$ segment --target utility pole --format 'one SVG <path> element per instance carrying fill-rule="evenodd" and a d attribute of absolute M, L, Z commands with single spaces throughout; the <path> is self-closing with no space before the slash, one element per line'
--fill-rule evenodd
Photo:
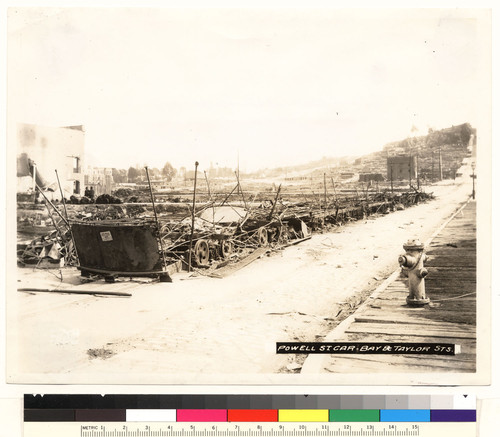
<path fill-rule="evenodd" d="M 433 183 L 434 179 L 434 150 L 432 150 L 431 155 L 431 165 L 432 169 L 431 180 Z"/>
<path fill-rule="evenodd" d="M 161 255 L 163 263 L 164 273 L 160 275 L 160 282 L 173 282 L 169 274 L 168 274 L 166 257 L 163 245 L 163 237 L 160 222 L 159 223 L 156 207 L 154 196 L 150 179 L 148 166 L 144 166 L 147 178 L 148 184 L 151 200 L 157 231 L 158 239 L 160 247 Z"/>
<path fill-rule="evenodd" d="M 326 210 L 327 200 L 327 195 L 326 178 L 326 173 L 324 173 L 324 196 L 325 208 Z"/>
<path fill-rule="evenodd" d="M 475 173 L 475 169 L 476 165 L 474 161 L 471 165 L 472 170 L 472 174 L 470 176 L 472 179 L 473 186 L 472 193 L 472 199 L 475 199 L 475 180 L 477 177 Z"/>
<path fill-rule="evenodd" d="M 418 164 L 418 147 L 416 135 L 417 135 L 418 129 L 415 125 L 412 125 L 411 134 L 408 140 L 410 151 L 409 177 L 409 181 L 410 191 L 412 187 L 411 182 L 412 173 L 415 169 L 416 173 L 417 183 L 417 188 L 419 187 Z M 415 166 L 413 161 L 412 152 L 413 147 L 416 147 L 416 157 L 417 155 Z"/>
<path fill-rule="evenodd" d="M 35 163 L 33 161 L 33 165 L 32 182 L 32 189 L 34 196 L 33 204 L 34 203 L 36 203 L 37 196 L 36 187 L 37 186 L 36 181 L 36 177 L 37 167 Z"/>
<path fill-rule="evenodd" d="M 420 185 L 419 168 L 419 154 L 418 145 L 417 147 L 416 164 L 416 169 L 417 185 L 417 189 L 420 189 Z"/>
<path fill-rule="evenodd" d="M 390 167 L 390 175 L 391 189 L 391 193 L 393 193 L 394 192 L 393 187 L 393 165 L 391 162 Z"/>
<path fill-rule="evenodd" d="M 238 188 L 238 193 L 240 196 L 241 192 L 241 188 L 239 184 L 240 171 L 239 158 L 239 149 L 237 152 L 237 170 Z"/>
<path fill-rule="evenodd" d="M 409 187 L 411 191 L 412 172 L 412 155 L 410 150 L 409 161 Z"/>
<path fill-rule="evenodd" d="M 210 187 L 206 171 L 204 171 L 205 180 L 206 180 L 208 196 L 210 201 L 211 201 L 211 196 Z"/>
<path fill-rule="evenodd" d="M 439 180 L 441 181 L 443 180 L 442 163 L 441 146 L 439 146 Z"/>
<path fill-rule="evenodd" d="M 69 224 L 69 220 L 65 201 L 64 194 L 59 178 L 58 174 L 57 169 L 55 171 L 57 180 L 61 195 L 61 198 L 63 205 L 65 213 L 66 220 Z"/>
<path fill-rule="evenodd" d="M 189 243 L 188 266 L 188 272 L 192 272 L 191 260 L 192 262 L 192 246 L 194 233 L 195 219 L 196 196 L 197 174 L 197 169 L 199 164 L 197 160 L 195 163 L 194 182 L 193 195 L 192 212 L 191 210 L 192 217 L 190 237 Z"/>

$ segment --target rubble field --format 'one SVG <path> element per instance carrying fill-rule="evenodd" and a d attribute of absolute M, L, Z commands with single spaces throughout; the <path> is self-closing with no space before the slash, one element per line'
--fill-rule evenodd
<path fill-rule="evenodd" d="M 255 375 L 300 372 L 301 359 L 294 355 L 275 355 L 276 341 L 319 341 L 335 326 L 352 312 L 397 266 L 397 258 L 404 242 L 411 238 L 427 239 L 437 228 L 470 194 L 469 181 L 448 181 L 429 187 L 435 198 L 421 203 L 412 200 L 418 193 L 407 193 L 409 201 L 373 197 L 364 200 L 358 195 L 359 205 L 342 205 L 340 199 L 311 210 L 309 204 L 274 202 L 264 208 L 267 222 L 293 217 L 305 224 L 310 235 L 304 240 L 304 229 L 295 238 L 301 240 L 300 244 L 285 244 L 293 240 L 269 239 L 266 250 L 250 264 L 221 279 L 205 273 L 217 270 L 220 259 L 190 271 L 183 270 L 173 275 L 173 283 L 161 283 L 152 278 L 119 278 L 112 284 L 91 277 L 82 278 L 72 259 L 66 260 L 69 252 L 67 242 L 51 239 L 51 249 L 41 244 L 46 259 L 54 255 L 52 266 L 40 269 L 39 260 L 31 263 L 21 262 L 17 275 L 18 289 L 39 288 L 48 290 L 83 289 L 94 293 L 80 294 L 21 292 L 10 289 L 8 298 L 9 354 L 8 377 L 12 382 L 131 383 L 188 382 L 252 382 Z M 125 292 L 131 296 L 99 295 L 99 291 Z M 39 257 L 38 246 L 29 243 L 33 252 Z"/>
<path fill-rule="evenodd" d="M 342 192 L 321 196 L 304 196 L 298 191 L 283 193 L 280 185 L 274 194 L 263 196 L 259 190 L 252 195 L 242 192 L 239 185 L 223 195 L 206 198 L 205 202 L 192 205 L 186 203 L 128 204 L 56 205 L 46 198 L 45 205 L 18 205 L 18 265 L 36 265 L 40 267 L 56 264 L 81 267 L 83 272 L 104 274 L 108 271 L 137 274 L 148 272 L 160 273 L 176 262 L 186 269 L 216 267 L 238 262 L 258 247 L 269 246 L 276 250 L 309 239 L 312 233 L 330 231 L 349 222 L 404 209 L 433 198 L 433 194 L 419 190 L 399 191 L 381 190 L 350 193 Z M 159 241 L 138 249 L 136 241 L 150 238 Z M 145 263 L 138 259 L 152 252 L 160 254 Z M 119 244 L 114 244 L 111 232 L 118 234 Z M 29 241 L 29 235 L 42 234 Z M 25 235 L 24 241 L 20 241 L 19 235 Z M 125 250 L 128 258 L 122 259 Z M 104 259 L 114 257 L 114 262 Z M 150 232 L 143 232 L 146 227 Z"/>

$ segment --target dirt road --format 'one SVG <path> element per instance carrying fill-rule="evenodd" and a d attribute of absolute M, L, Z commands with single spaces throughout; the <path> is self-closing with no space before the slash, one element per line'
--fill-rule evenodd
<path fill-rule="evenodd" d="M 436 193 L 436 200 L 407 209 L 342 226 L 334 232 L 314 235 L 310 240 L 258 260 L 223 280 L 204 277 L 191 278 L 185 273 L 175 275 L 173 283 L 142 284 L 126 281 L 121 284 L 104 284 L 102 289 L 123 290 L 133 293 L 131 298 L 99 297 L 40 293 L 30 294 L 10 290 L 8 313 L 8 379 L 14 382 L 129 383 L 259 383 L 276 382 L 276 374 L 299 371 L 301 363 L 292 355 L 275 355 L 275 342 L 280 341 L 320 341 L 331 328 L 397 267 L 397 257 L 407 239 L 417 237 L 424 241 L 470 194 L 469 184 L 449 183 L 427 189 Z M 53 273 L 20 269 L 18 276 L 18 287 L 34 286 L 46 287 L 61 286 Z M 65 270 L 64 281 L 79 283 L 78 273 Z"/>

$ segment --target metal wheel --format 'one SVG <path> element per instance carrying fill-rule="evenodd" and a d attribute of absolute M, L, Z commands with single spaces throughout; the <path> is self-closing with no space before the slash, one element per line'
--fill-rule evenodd
<path fill-rule="evenodd" d="M 204 267 L 209 265 L 209 254 L 210 254 L 208 242 L 203 239 L 199 239 L 196 243 L 193 250 L 194 260 L 195 264 L 200 267 Z"/>
<path fill-rule="evenodd" d="M 225 259 L 231 255 L 233 251 L 234 247 L 232 242 L 228 240 L 221 240 L 218 247 L 219 251 L 219 254 L 222 259 Z"/>
<path fill-rule="evenodd" d="M 260 246 L 264 246 L 268 244 L 268 236 L 267 229 L 264 227 L 260 227 L 257 232 L 257 237 L 258 245 Z"/>
<path fill-rule="evenodd" d="M 168 235 L 171 231 L 171 229 L 169 225 L 168 224 L 164 224 L 160 226 L 160 235 Z"/>
<path fill-rule="evenodd" d="M 279 226 L 273 226 L 268 229 L 268 240 L 271 242 L 275 242 L 279 241 L 281 234 L 281 225 Z"/>

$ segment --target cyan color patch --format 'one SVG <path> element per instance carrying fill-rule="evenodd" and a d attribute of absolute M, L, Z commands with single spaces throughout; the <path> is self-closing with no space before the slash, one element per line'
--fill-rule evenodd
<path fill-rule="evenodd" d="M 430 422 L 430 410 L 380 410 L 380 422 Z"/>

